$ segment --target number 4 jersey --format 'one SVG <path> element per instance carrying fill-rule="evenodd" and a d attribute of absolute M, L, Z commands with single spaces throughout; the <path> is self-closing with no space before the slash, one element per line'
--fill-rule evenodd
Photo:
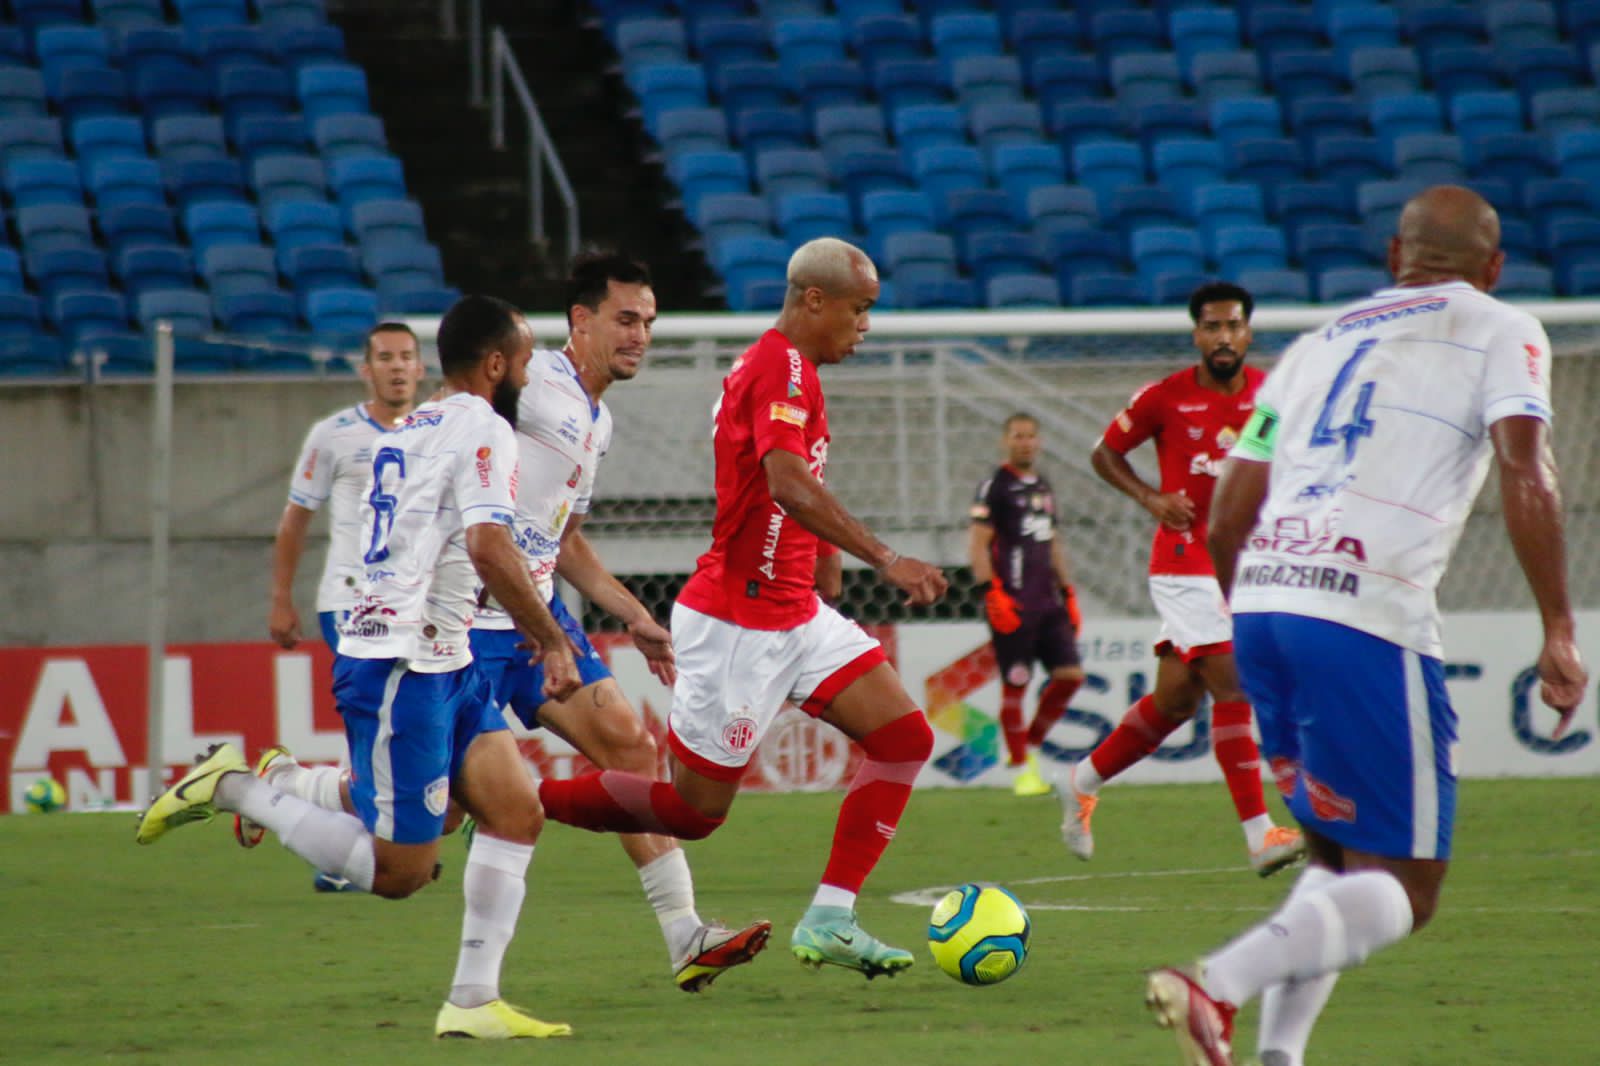
<path fill-rule="evenodd" d="M 1327 619 L 1367 632 L 1429 657 L 1441 655 L 1436 589 L 1486 474 L 1491 452 L 1487 428 L 1504 417 L 1523 416 L 1549 421 L 1550 344 L 1538 320 L 1461 282 L 1381 290 L 1293 344 L 1257 395 L 1257 409 L 1232 455 L 1272 463 L 1268 493 L 1257 525 L 1239 559 L 1231 599 L 1235 612 L 1281 612 Z"/>
<path fill-rule="evenodd" d="M 442 401 L 421 406 L 392 432 L 374 444 L 371 482 L 361 510 L 365 571 L 363 594 L 340 632 L 339 655 L 365 659 L 405 658 L 414 672 L 435 673 L 456 670 L 472 662 L 466 635 L 472 621 L 479 581 L 466 550 L 465 529 L 479 523 L 513 524 L 518 449 L 512 428 L 482 398 L 459 392 Z"/>

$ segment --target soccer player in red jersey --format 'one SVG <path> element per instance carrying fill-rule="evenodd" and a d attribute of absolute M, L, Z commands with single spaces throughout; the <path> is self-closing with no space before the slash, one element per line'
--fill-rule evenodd
<path fill-rule="evenodd" d="M 1244 365 L 1251 338 L 1252 296 L 1237 285 L 1213 282 L 1196 289 L 1188 302 L 1199 363 L 1142 388 L 1108 427 L 1092 455 L 1092 467 L 1107 482 L 1142 505 L 1158 522 L 1151 555 L 1149 585 L 1163 627 L 1156 649 L 1160 657 L 1154 691 L 1136 702 L 1109 736 L 1073 768 L 1060 792 L 1064 812 L 1062 835 L 1070 850 L 1081 859 L 1091 859 L 1094 848 L 1090 825 L 1101 785 L 1155 751 L 1162 741 L 1196 714 L 1206 692 L 1213 696 L 1212 742 L 1247 840 L 1251 866 L 1265 877 L 1302 857 L 1306 848 L 1299 830 L 1274 825 L 1266 809 L 1250 706 L 1238 680 L 1232 648 L 1232 622 L 1206 547 L 1207 516 L 1219 469 L 1253 410 L 1262 372 Z M 1150 485 L 1130 466 L 1125 453 L 1154 439 L 1160 470 L 1160 488 Z"/>
<path fill-rule="evenodd" d="M 1051 789 L 1039 774 L 1037 761 L 1030 748 L 1038 748 L 1086 677 L 1075 645 L 1080 618 L 1064 547 L 1057 533 L 1055 497 L 1048 481 L 1035 469 L 1040 447 L 1037 419 L 1022 412 L 1006 418 L 1001 442 L 1007 459 L 980 487 L 970 511 L 969 556 L 975 582 L 984 590 L 985 618 L 989 626 L 1002 687 L 1000 718 L 1010 767 L 1017 771 L 1012 790 L 1019 796 L 1046 795 Z M 1032 723 L 1024 725 L 1023 699 L 1035 660 L 1049 672 Z"/>
<path fill-rule="evenodd" d="M 882 943 L 859 926 L 854 911 L 857 894 L 896 830 L 916 777 L 932 751 L 933 731 L 873 638 L 819 599 L 817 588 L 819 545 L 829 543 L 868 563 L 915 606 L 933 604 L 948 586 L 939 568 L 893 551 L 847 511 L 823 484 L 830 440 L 818 367 L 844 361 L 864 338 L 879 287 L 875 266 L 863 252 L 842 240 L 823 238 L 802 245 L 788 262 L 786 303 L 775 324 L 731 367 L 713 415 L 716 507 L 712 542 L 675 604 L 671 627 L 678 668 L 668 738 L 677 763 L 672 784 L 611 770 L 540 784 L 541 802 L 552 819 L 596 831 L 661 832 L 692 839 L 706 836 L 723 823 L 755 748 L 786 701 L 841 730 L 861 746 L 867 757 L 843 800 L 827 865 L 812 903 L 792 936 L 791 949 L 802 962 L 843 966 L 873 977 L 909 968 L 912 953 Z"/>

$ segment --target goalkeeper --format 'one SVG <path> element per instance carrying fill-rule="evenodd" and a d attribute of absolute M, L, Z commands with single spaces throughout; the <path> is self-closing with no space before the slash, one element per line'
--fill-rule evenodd
<path fill-rule="evenodd" d="M 1010 767 L 1017 771 L 1012 790 L 1019 796 L 1046 795 L 1051 789 L 1041 776 L 1034 753 L 1086 678 L 1075 642 L 1081 620 L 1065 549 L 1056 533 L 1056 500 L 1049 484 L 1036 468 L 1040 448 L 1038 423 L 1032 416 L 1018 412 L 1007 418 L 1002 432 L 1003 464 L 980 485 L 970 512 L 969 558 L 975 581 L 983 591 L 986 620 L 990 628 L 1002 687 L 1000 715 Z M 1031 724 L 1024 726 L 1023 700 L 1036 661 L 1049 671 Z"/>

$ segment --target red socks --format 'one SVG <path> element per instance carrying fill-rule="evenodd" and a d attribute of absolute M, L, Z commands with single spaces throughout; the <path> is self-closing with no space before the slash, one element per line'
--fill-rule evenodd
<path fill-rule="evenodd" d="M 669 783 L 619 771 L 595 771 L 567 780 L 542 780 L 539 785 L 540 800 L 548 817 L 562 823 L 597 832 L 656 833 L 691 840 L 703 839 L 723 823 L 724 819 L 707 817 L 687 804 Z"/>
<path fill-rule="evenodd" d="M 1240 820 L 1245 821 L 1267 813 L 1262 785 L 1260 753 L 1251 730 L 1251 707 L 1246 701 L 1215 702 L 1212 711 L 1212 731 L 1213 753 L 1222 770 Z"/>
<path fill-rule="evenodd" d="M 1008 754 L 1008 766 L 1020 766 L 1026 759 L 1028 739 L 1028 732 L 1023 723 L 1023 703 L 1026 687 L 1003 683 L 999 716 Z"/>
<path fill-rule="evenodd" d="M 830 856 L 821 882 L 857 893 L 892 838 L 909 799 L 916 776 L 933 751 L 934 734 L 921 710 L 905 715 L 867 735 L 859 742 L 867 754 L 841 805 Z"/>
<path fill-rule="evenodd" d="M 1130 708 L 1117 728 L 1091 752 L 1089 759 L 1103 781 L 1107 781 L 1138 762 L 1156 750 L 1164 739 L 1185 723 L 1170 720 L 1157 712 L 1152 695 L 1145 695 Z"/>
<path fill-rule="evenodd" d="M 1052 680 L 1046 686 L 1040 696 L 1039 704 L 1033 721 L 1027 733 L 1027 743 L 1034 747 L 1040 746 L 1050 730 L 1062 716 L 1071 699 L 1081 685 L 1082 681 Z"/>

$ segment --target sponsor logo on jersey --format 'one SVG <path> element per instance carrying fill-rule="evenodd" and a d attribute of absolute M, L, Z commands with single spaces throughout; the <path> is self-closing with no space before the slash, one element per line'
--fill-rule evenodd
<path fill-rule="evenodd" d="M 791 399 L 802 395 L 802 389 L 798 382 L 790 380 L 787 385 L 787 397 Z"/>
<path fill-rule="evenodd" d="M 788 368 L 789 372 L 788 381 L 790 388 L 797 390 L 801 387 L 803 380 L 803 359 L 796 348 L 791 347 L 787 349 Z M 798 392 L 790 392 L 791 397 Z"/>
<path fill-rule="evenodd" d="M 1353 823 L 1357 820 L 1357 805 L 1355 801 L 1338 793 L 1326 784 L 1314 778 L 1308 773 L 1302 772 L 1311 808 L 1315 816 L 1324 821 L 1338 821 Z"/>
<path fill-rule="evenodd" d="M 557 436 L 573 445 L 577 445 L 580 440 L 580 431 L 576 416 L 565 417 L 556 429 Z"/>
<path fill-rule="evenodd" d="M 1352 312 L 1338 319 L 1325 333 L 1325 341 L 1358 330 L 1369 330 L 1388 322 L 1417 315 L 1441 311 L 1448 307 L 1449 299 L 1443 295 L 1431 294 Z"/>
<path fill-rule="evenodd" d="M 1236 584 L 1242 587 L 1271 587 L 1325 591 L 1354 597 L 1359 595 L 1359 577 L 1351 572 L 1323 565 L 1269 564 L 1247 565 L 1240 570 Z"/>
<path fill-rule="evenodd" d="M 827 464 L 829 443 L 828 438 L 824 437 L 818 439 L 812 444 L 810 461 L 808 465 L 809 472 L 820 481 L 824 481 Z"/>
<path fill-rule="evenodd" d="M 436 779 L 427 785 L 424 792 L 424 803 L 427 810 L 436 817 L 442 816 L 448 807 L 449 799 L 449 781 L 447 776 Z"/>
<path fill-rule="evenodd" d="M 1180 403 L 1176 405 L 1176 409 L 1180 412 L 1187 413 L 1206 412 L 1210 407 L 1209 402 L 1201 402 L 1199 403 Z"/>
<path fill-rule="evenodd" d="M 1287 517 L 1278 519 L 1271 531 L 1257 530 L 1251 534 L 1248 543 L 1249 550 L 1275 553 L 1304 557 L 1326 554 L 1342 555 L 1358 563 L 1365 563 L 1367 558 L 1363 542 L 1358 538 L 1335 533 L 1340 516 L 1336 511 L 1323 528 L 1313 531 L 1305 519 Z"/>
<path fill-rule="evenodd" d="M 1189 473 L 1194 476 L 1205 476 L 1216 477 L 1220 476 L 1222 462 L 1221 458 L 1213 458 L 1209 453 L 1201 452 L 1191 457 Z"/>
<path fill-rule="evenodd" d="M 445 659 L 452 658 L 457 654 L 456 644 L 446 642 L 434 641 L 432 645 L 432 655 L 436 658 L 441 658 Z"/>
<path fill-rule="evenodd" d="M 1526 342 L 1523 346 L 1527 354 L 1526 364 L 1528 376 L 1531 382 L 1538 385 L 1542 382 L 1541 359 L 1541 351 L 1536 345 Z"/>
<path fill-rule="evenodd" d="M 1216 442 L 1219 448 L 1225 453 L 1233 448 L 1239 438 L 1239 432 L 1234 427 L 1225 427 L 1216 435 Z"/>
<path fill-rule="evenodd" d="M 771 421 L 781 421 L 803 429 L 809 418 L 809 412 L 803 408 L 779 401 L 771 403 L 769 411 L 769 417 Z"/>
<path fill-rule="evenodd" d="M 775 561 L 778 545 L 781 538 L 782 526 L 785 515 L 784 510 L 775 503 L 763 542 L 762 555 L 764 561 L 757 570 L 770 581 L 775 579 Z"/>
<path fill-rule="evenodd" d="M 514 538 L 519 547 L 526 555 L 536 558 L 542 558 L 558 554 L 560 549 L 560 539 L 548 536 L 527 525 L 519 525 L 513 531 Z"/>
<path fill-rule="evenodd" d="M 1322 499 L 1330 499 L 1340 493 L 1355 480 L 1355 475 L 1348 475 L 1336 482 L 1307 485 L 1296 494 L 1296 500 L 1307 501 Z"/>
<path fill-rule="evenodd" d="M 394 432 L 437 426 L 443 421 L 444 413 L 440 408 L 432 410 L 414 411 L 396 428 Z"/>
<path fill-rule="evenodd" d="M 1116 416 L 1115 423 L 1119 429 L 1125 433 L 1133 431 L 1133 424 L 1129 413 L 1125 410 Z"/>
<path fill-rule="evenodd" d="M 564 528 L 570 513 L 571 505 L 569 501 L 563 501 L 557 509 L 552 522 L 552 527 L 558 531 L 565 529 Z"/>
<path fill-rule="evenodd" d="M 1189 426 L 1186 431 L 1189 439 L 1198 441 L 1202 438 L 1204 431 L 1203 427 L 1199 426 Z"/>
<path fill-rule="evenodd" d="M 581 478 L 582 468 L 581 464 L 575 466 L 571 474 L 565 483 L 567 488 L 576 488 Z"/>
<path fill-rule="evenodd" d="M 475 468 L 481 486 L 485 488 L 489 487 L 491 480 L 492 464 L 491 459 L 492 449 L 487 446 L 480 446 L 476 452 L 476 463 Z"/>
<path fill-rule="evenodd" d="M 301 476 L 306 480 L 312 480 L 313 478 L 319 455 L 319 450 L 313 449 L 309 454 Z"/>
<path fill-rule="evenodd" d="M 751 749 L 756 737 L 756 723 L 751 717 L 740 716 L 728 723 L 722 731 L 722 739 L 725 746 L 732 753 L 741 754 Z"/>
<path fill-rule="evenodd" d="M 583 442 L 583 448 L 585 452 L 591 452 L 594 450 L 593 443 L 593 432 L 585 434 Z"/>

